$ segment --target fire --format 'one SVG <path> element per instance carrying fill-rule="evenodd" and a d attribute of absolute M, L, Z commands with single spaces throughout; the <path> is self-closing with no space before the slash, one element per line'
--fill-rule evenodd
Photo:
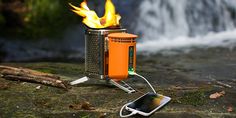
<path fill-rule="evenodd" d="M 68 4 L 73 8 L 72 11 L 79 15 L 83 17 L 83 23 L 87 25 L 88 27 L 93 28 L 105 28 L 110 27 L 117 26 L 119 25 L 119 21 L 121 18 L 122 17 L 118 14 L 116 14 L 116 12 L 114 4 L 113 5 L 112 0 L 106 0 L 105 7 L 105 13 L 103 17 L 99 18 L 96 13 L 95 11 L 89 9 L 87 5 L 87 1 L 85 0 L 80 4 L 80 7 L 76 7 L 70 3 Z"/>

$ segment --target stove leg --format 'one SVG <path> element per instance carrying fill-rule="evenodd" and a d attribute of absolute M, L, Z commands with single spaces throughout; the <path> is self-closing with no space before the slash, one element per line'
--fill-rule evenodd
<path fill-rule="evenodd" d="M 128 93 L 132 93 L 136 91 L 126 83 L 123 81 L 122 81 L 119 83 L 111 79 L 109 79 L 109 83 L 116 86 L 117 87 L 123 90 Z M 122 84 L 124 85 L 121 85 Z"/>
<path fill-rule="evenodd" d="M 90 79 L 86 76 L 81 78 L 80 78 L 71 82 L 70 81 L 70 85 L 76 85 L 82 83 L 83 83 L 89 80 Z"/>

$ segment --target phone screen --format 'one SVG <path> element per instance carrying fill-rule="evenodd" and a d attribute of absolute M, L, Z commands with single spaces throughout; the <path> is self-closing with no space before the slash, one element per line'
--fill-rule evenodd
<path fill-rule="evenodd" d="M 144 113 L 149 113 L 156 109 L 161 103 L 161 102 L 164 97 L 165 96 L 158 95 L 154 93 L 147 93 L 147 94 L 138 99 L 127 106 L 127 107 L 138 110 L 139 111 L 146 112 Z"/>

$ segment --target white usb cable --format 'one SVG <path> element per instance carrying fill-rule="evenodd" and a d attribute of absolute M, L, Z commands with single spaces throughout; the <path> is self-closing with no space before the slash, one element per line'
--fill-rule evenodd
<path fill-rule="evenodd" d="M 130 104 L 132 103 L 128 103 L 123 106 L 122 107 L 120 111 L 120 117 L 125 118 L 125 117 L 129 117 L 136 114 L 138 112 L 134 111 L 129 114 L 125 115 L 123 115 L 122 112 L 124 108 L 125 107 L 129 105 Z"/>
<path fill-rule="evenodd" d="M 134 75 L 139 77 L 146 81 L 147 83 L 155 94 L 156 94 L 156 92 L 154 88 L 153 87 L 146 78 L 138 74 L 133 71 L 129 71 L 129 73 L 128 71 L 129 75 Z M 132 103 L 128 103 L 123 106 L 122 107 L 120 110 L 120 117 L 125 118 L 125 117 L 129 117 L 136 114 L 137 112 L 138 111 L 134 111 L 129 114 L 125 115 L 122 114 L 123 109 L 130 104 Z"/>
<path fill-rule="evenodd" d="M 129 75 L 134 75 L 139 77 L 146 81 L 147 83 L 155 94 L 156 94 L 156 92 L 154 88 L 153 87 L 146 78 L 140 75 L 133 71 L 129 71 L 129 73 L 128 71 Z"/>

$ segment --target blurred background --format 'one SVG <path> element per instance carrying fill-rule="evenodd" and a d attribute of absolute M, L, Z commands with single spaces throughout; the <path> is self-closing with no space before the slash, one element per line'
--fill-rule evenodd
<path fill-rule="evenodd" d="M 155 54 L 157 53 L 164 54 L 189 53 L 192 49 L 218 47 L 223 47 L 232 50 L 236 47 L 236 0 L 113 0 L 117 11 L 121 16 L 122 27 L 128 29 L 129 33 L 139 34 L 137 49 L 139 54 Z M 84 61 L 84 32 L 85 28 L 82 22 L 82 18 L 71 11 L 68 3 L 70 2 L 78 7 L 82 0 L 0 0 L 0 62 L 37 61 Z M 99 16 L 103 16 L 105 0 L 88 0 L 89 8 L 95 10 Z"/>

